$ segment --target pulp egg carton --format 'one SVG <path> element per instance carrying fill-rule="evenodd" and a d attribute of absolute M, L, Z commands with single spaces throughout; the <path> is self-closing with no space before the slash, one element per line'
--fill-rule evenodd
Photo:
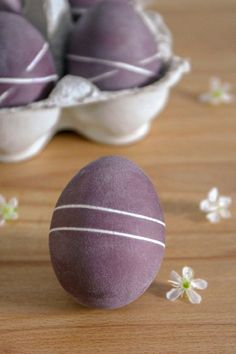
<path fill-rule="evenodd" d="M 61 78 L 47 99 L 26 106 L 6 109 L 0 109 L 0 162 L 14 162 L 27 159 L 39 153 L 56 133 L 65 129 L 74 131 L 93 141 L 106 144 L 121 145 L 133 143 L 140 140 L 149 132 L 153 119 L 157 117 L 167 103 L 169 96 L 170 90 L 190 69 L 188 61 L 174 55 L 172 51 L 172 42 L 171 35 L 162 18 L 158 13 L 141 9 L 139 11 L 155 36 L 163 64 L 163 73 L 157 81 L 144 87 L 111 92 L 100 91 L 94 84 L 84 78 L 67 75 Z M 72 26 L 68 1 L 62 0 L 26 0 L 25 16 L 42 32 L 50 44 L 59 74 L 62 70 L 64 57 L 64 47 L 67 36 Z"/>

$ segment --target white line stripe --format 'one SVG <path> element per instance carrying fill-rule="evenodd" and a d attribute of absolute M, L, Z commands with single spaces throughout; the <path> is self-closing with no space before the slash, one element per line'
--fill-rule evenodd
<path fill-rule="evenodd" d="M 94 77 L 89 78 L 89 80 L 95 83 L 99 81 L 110 77 L 113 76 L 118 73 L 119 70 L 117 69 L 107 72 L 105 72 L 101 74 Z M 157 53 L 152 56 L 147 58 L 140 61 L 139 62 L 140 65 L 146 65 L 152 62 L 157 59 L 162 57 L 160 53 Z"/>
<path fill-rule="evenodd" d="M 139 64 L 144 65 L 148 64 L 157 59 L 162 58 L 162 53 L 157 52 L 157 53 L 152 56 L 149 57 L 140 61 Z"/>
<path fill-rule="evenodd" d="M 11 92 L 11 88 L 1 94 L 0 97 L 0 103 L 1 103 L 5 100 L 7 99 L 7 96 L 8 98 Z"/>
<path fill-rule="evenodd" d="M 52 75 L 48 76 L 39 78 L 0 78 L 0 84 L 17 84 L 21 85 L 28 84 L 46 83 L 52 81 L 57 81 L 58 77 L 57 75 Z M 27 67 L 24 72 L 31 72 L 35 67 L 41 60 L 49 49 L 49 44 L 45 43 L 42 48 L 33 60 Z M 4 92 L 0 97 L 0 103 L 1 103 L 8 98 L 7 97 L 11 94 L 11 91 L 15 89 L 12 86 L 11 88 Z"/>
<path fill-rule="evenodd" d="M 47 43 L 45 43 L 42 48 L 39 52 L 35 57 L 31 63 L 27 66 L 26 71 L 29 72 L 33 70 L 41 60 L 44 56 L 48 50 L 49 48 L 49 44 Z"/>
<path fill-rule="evenodd" d="M 28 84 L 34 84 L 48 82 L 52 81 L 56 81 L 58 78 L 58 76 L 56 75 L 50 75 L 48 76 L 36 78 L 0 78 L 0 84 L 17 84 L 21 85 Z"/>
<path fill-rule="evenodd" d="M 119 70 L 118 69 L 114 69 L 114 70 L 107 72 L 105 72 L 99 75 L 98 75 L 87 79 L 90 80 L 92 82 L 97 82 L 101 80 L 106 79 L 113 76 L 118 73 Z"/>
<path fill-rule="evenodd" d="M 163 242 L 149 238 L 141 236 L 125 233 L 114 231 L 99 229 L 88 228 L 72 227 L 59 227 L 57 228 L 52 228 L 50 231 L 50 233 L 58 232 L 63 231 L 75 231 L 84 232 L 99 233 L 111 235 L 116 236 L 129 238 L 152 243 L 156 244 L 164 248 L 165 248 L 165 244 Z"/>
<path fill-rule="evenodd" d="M 163 221 L 150 217 L 139 214 L 128 212 L 110 208 L 96 206 L 83 204 L 72 204 L 70 205 L 64 205 L 56 207 L 54 211 L 65 209 L 72 209 L 76 208 L 81 209 L 86 209 L 102 211 L 124 215 L 129 216 L 154 222 L 159 224 L 165 227 L 166 225 Z"/>
<path fill-rule="evenodd" d="M 154 72 L 151 71 L 134 65 L 123 62 L 114 61 L 97 58 L 94 58 L 70 54 L 66 56 L 71 60 L 80 62 L 91 63 L 106 65 L 107 65 L 111 66 L 115 68 L 122 69 L 140 74 L 147 76 L 153 76 Z"/>

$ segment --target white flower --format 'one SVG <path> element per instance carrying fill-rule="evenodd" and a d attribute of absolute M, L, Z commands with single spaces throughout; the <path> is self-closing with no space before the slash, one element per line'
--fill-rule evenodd
<path fill-rule="evenodd" d="M 208 192 L 207 199 L 201 201 L 200 204 L 200 210 L 206 213 L 207 218 L 211 223 L 215 223 L 219 222 L 222 218 L 229 218 L 232 216 L 230 211 L 229 208 L 232 202 L 232 198 L 225 196 L 220 196 L 219 193 L 218 189 L 215 187 Z"/>
<path fill-rule="evenodd" d="M 8 201 L 10 202 L 6 202 L 5 198 L 1 195 L 0 196 L 0 226 L 2 226 L 4 225 L 6 221 L 15 220 L 18 218 L 17 208 L 18 206 L 18 202 L 17 198 L 13 198 Z"/>
<path fill-rule="evenodd" d="M 214 77 L 210 79 L 209 92 L 203 94 L 199 96 L 199 100 L 202 102 L 207 103 L 214 105 L 218 105 L 222 103 L 231 103 L 234 99 L 234 95 L 230 92 L 231 90 L 231 85 L 228 83 L 222 83 L 220 79 L 216 77 Z"/>
<path fill-rule="evenodd" d="M 180 297 L 183 297 L 183 295 L 186 295 L 190 302 L 194 304 L 198 304 L 201 302 L 202 298 L 194 289 L 198 289 L 202 290 L 207 288 L 208 284 L 205 280 L 201 279 L 193 279 L 193 274 L 194 276 L 193 270 L 189 267 L 185 266 L 182 270 L 182 278 L 177 272 L 173 271 L 172 271 L 170 275 L 171 280 L 168 281 L 173 285 L 173 289 L 172 289 L 166 293 L 167 300 L 174 301 Z"/>

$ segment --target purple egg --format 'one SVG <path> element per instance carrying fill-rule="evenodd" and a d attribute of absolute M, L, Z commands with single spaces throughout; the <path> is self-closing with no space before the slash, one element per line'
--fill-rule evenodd
<path fill-rule="evenodd" d="M 5 11 L 17 13 L 20 13 L 22 9 L 22 1 L 20 0 L 0 0 L 0 11 Z"/>
<path fill-rule="evenodd" d="M 0 108 L 6 108 L 24 105 L 46 98 L 54 85 L 57 77 L 53 60 L 48 43 L 43 38 L 41 34 L 25 19 L 21 16 L 12 13 L 0 12 Z"/>
<path fill-rule="evenodd" d="M 102 90 L 112 91 L 117 90 L 139 87 L 146 85 L 154 81 L 159 75 L 161 68 L 161 61 L 159 55 L 158 46 L 153 34 L 144 19 L 142 12 L 126 1 L 103 1 L 89 9 L 76 24 L 69 38 L 67 53 L 68 66 L 68 73 L 74 75 L 83 77 L 89 79 Z"/>
<path fill-rule="evenodd" d="M 151 182 L 141 169 L 132 162 L 124 158 L 112 156 L 113 157 L 104 157 L 91 163 L 85 167 L 71 180 L 62 193 L 56 205 L 52 219 L 49 240 L 51 259 L 55 273 L 62 287 L 69 293 L 81 304 L 89 307 L 100 308 L 119 308 L 132 302 L 142 295 L 154 280 L 161 265 L 164 253 L 165 243 L 165 225 L 159 199 Z"/>

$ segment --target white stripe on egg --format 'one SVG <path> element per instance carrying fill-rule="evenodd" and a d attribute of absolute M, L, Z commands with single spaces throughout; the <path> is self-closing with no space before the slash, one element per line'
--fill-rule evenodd
<path fill-rule="evenodd" d="M 115 231 L 99 229 L 92 228 L 74 227 L 56 227 L 58 228 L 53 228 L 50 230 L 50 234 L 53 233 L 63 231 L 81 232 L 85 232 L 98 233 L 105 234 L 114 236 L 123 237 L 144 241 L 156 244 L 164 248 L 165 248 L 165 244 L 163 242 L 147 237 L 126 233 L 119 232 Z"/>
<path fill-rule="evenodd" d="M 54 211 L 65 209 L 77 209 L 75 208 L 82 209 L 87 209 L 101 211 L 112 213 L 129 216 L 145 220 L 157 223 L 163 226 L 164 227 L 166 227 L 166 225 L 162 220 L 154 218 L 139 214 L 133 213 L 115 209 L 103 207 L 96 206 L 83 204 L 73 204 L 69 205 L 64 205 L 56 207 Z"/>
<path fill-rule="evenodd" d="M 33 70 L 38 64 L 40 62 L 47 52 L 49 48 L 49 44 L 47 43 L 45 43 L 42 48 L 35 57 L 29 65 L 27 66 L 26 71 L 29 72 Z"/>

